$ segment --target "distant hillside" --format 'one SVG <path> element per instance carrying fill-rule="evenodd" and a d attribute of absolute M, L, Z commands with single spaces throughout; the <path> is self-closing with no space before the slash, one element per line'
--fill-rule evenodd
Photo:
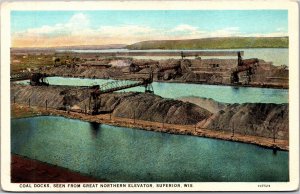
<path fill-rule="evenodd" d="M 53 47 L 56 49 L 63 49 L 67 50 L 72 49 L 89 50 L 93 50 L 110 49 L 118 49 L 123 48 L 127 45 L 123 44 L 110 44 L 106 45 L 83 45 L 73 46 L 69 46 Z"/>
<path fill-rule="evenodd" d="M 15 52 L 30 51 L 46 51 L 65 50 L 94 50 L 113 49 L 119 49 L 124 48 L 127 46 L 124 44 L 110 44 L 108 45 L 83 45 L 67 46 L 49 47 L 13 47 L 12 46 L 11 51 Z"/>
<path fill-rule="evenodd" d="M 288 37 L 226 37 L 222 38 L 208 38 L 198 39 L 176 40 L 162 40 L 144 41 L 129 45 L 125 48 L 132 49 L 142 49 L 140 50 L 149 49 L 223 49 L 246 48 L 288 48 L 289 43 L 288 42 Z"/>

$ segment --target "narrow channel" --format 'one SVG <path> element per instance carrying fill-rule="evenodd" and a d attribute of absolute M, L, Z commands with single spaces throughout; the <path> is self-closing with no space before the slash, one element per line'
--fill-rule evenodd
<path fill-rule="evenodd" d="M 193 97 L 210 98 L 216 101 L 224 103 L 274 103 L 279 104 L 284 103 L 288 103 L 288 89 L 257 88 L 253 87 L 242 87 L 224 86 L 214 85 L 198 84 L 176 83 L 157 82 L 153 82 L 152 86 L 155 94 L 165 98 L 171 98 L 176 99 L 184 97 Z M 58 77 L 48 77 L 47 79 L 50 85 L 60 85 L 79 86 L 83 86 L 100 85 L 115 80 L 109 79 L 90 79 Z M 141 87 L 129 88 L 131 89 L 121 90 L 126 92 L 130 91 L 137 92 L 143 92 L 145 88 Z M 22 84 L 27 84 L 30 82 L 27 80 L 15 82 Z"/>

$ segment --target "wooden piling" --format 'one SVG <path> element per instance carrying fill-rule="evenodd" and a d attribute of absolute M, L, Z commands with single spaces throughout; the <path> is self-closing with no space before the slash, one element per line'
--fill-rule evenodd
<path fill-rule="evenodd" d="M 91 110 L 91 96 L 89 96 L 89 110 Z"/>

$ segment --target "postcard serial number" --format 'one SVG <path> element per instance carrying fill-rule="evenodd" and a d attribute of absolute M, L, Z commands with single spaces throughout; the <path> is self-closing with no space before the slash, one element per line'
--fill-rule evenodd
<path fill-rule="evenodd" d="M 270 184 L 259 184 L 258 187 L 262 188 L 266 188 L 271 187 Z"/>

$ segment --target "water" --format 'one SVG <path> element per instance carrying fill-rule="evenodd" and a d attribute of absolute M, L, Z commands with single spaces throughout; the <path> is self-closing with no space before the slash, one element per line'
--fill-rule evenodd
<path fill-rule="evenodd" d="M 155 94 L 167 98 L 171 98 L 175 99 L 188 96 L 198 97 L 211 98 L 219 102 L 230 103 L 279 103 L 288 103 L 288 90 L 286 89 L 257 88 L 251 87 L 236 87 L 228 86 L 208 85 L 196 84 L 174 83 L 159 82 L 155 82 L 152 84 Z M 98 84 L 100 85 L 114 80 L 98 79 L 89 79 L 75 78 L 53 77 L 48 77 L 47 79 L 50 85 L 59 85 L 82 86 L 89 86 Z M 145 88 L 141 87 L 137 87 L 128 89 L 121 91 L 132 91 L 143 92 Z M 28 80 L 16 82 L 22 84 L 28 84 Z"/>
<path fill-rule="evenodd" d="M 174 135 L 113 126 L 96 124 L 61 117 L 46 116 L 32 118 L 12 119 L 11 140 L 12 153 L 18 154 L 49 163 L 60 166 L 98 178 L 114 182 L 170 182 L 219 182 L 223 181 L 230 182 L 260 182 L 289 181 L 288 151 L 277 151 L 275 155 L 272 150 L 253 145 L 205 138 L 189 136 Z"/>
<path fill-rule="evenodd" d="M 212 49 L 206 50 L 184 50 L 187 51 L 244 51 L 244 55 L 243 57 L 244 59 L 251 58 L 257 58 L 265 60 L 267 62 L 273 62 L 273 65 L 278 66 L 282 65 L 286 65 L 289 66 L 289 52 L 288 48 L 242 48 L 240 49 L 218 49 L 210 50 Z M 157 49 L 143 50 L 137 50 L 117 49 L 109 49 L 105 50 L 58 50 L 58 52 L 63 52 L 68 51 L 82 53 L 97 53 L 118 52 L 168 52 L 183 51 L 181 50 L 161 50 Z M 136 58 L 145 59 L 150 58 L 154 60 L 165 59 L 167 59 L 171 57 L 165 56 L 135 56 L 132 58 Z M 206 59 L 209 58 L 231 59 L 237 59 L 237 56 L 223 57 L 225 56 L 218 56 L 214 57 L 210 56 L 204 56 L 200 58 Z M 175 57 L 177 56 L 172 56 L 171 58 L 177 58 L 177 59 L 181 58 L 181 56 Z M 192 59 L 195 57 L 189 57 Z"/>

